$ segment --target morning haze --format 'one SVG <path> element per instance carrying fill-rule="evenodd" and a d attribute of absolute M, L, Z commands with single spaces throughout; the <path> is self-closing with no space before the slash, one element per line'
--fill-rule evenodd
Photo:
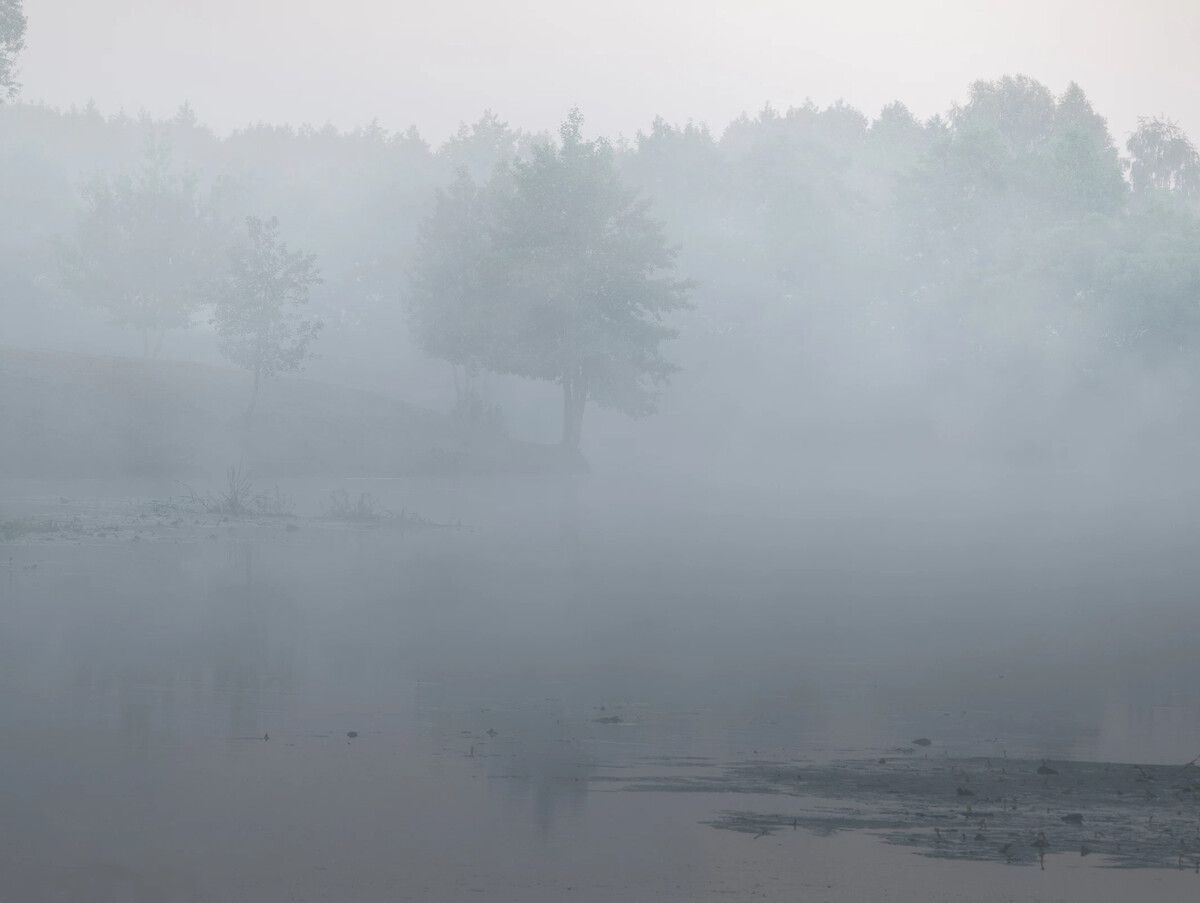
<path fill-rule="evenodd" d="M 1200 15 L 1187 4 L 837 4 L 479 4 L 161 3 L 0 0 L 0 900 L 157 901 L 767 899 L 1194 900 L 1200 864 L 1196 412 L 1200 405 L 1200 116 L 1187 78 Z"/>
<path fill-rule="evenodd" d="M 430 141 L 441 142 L 463 121 L 488 108 L 532 132 L 555 128 L 563 110 L 580 104 L 599 134 L 633 136 L 660 115 L 673 122 L 705 121 L 716 131 L 744 110 L 758 110 L 765 101 L 785 109 L 810 97 L 823 106 L 841 99 L 871 115 L 898 98 L 923 119 L 962 101 L 969 82 L 1025 71 L 1059 90 L 1072 80 L 1084 85 L 1120 139 L 1135 128 L 1137 116 L 1167 111 L 1194 134 L 1200 127 L 1194 49 L 1200 30 L 1200 9 L 1186 0 L 1116 0 L 1099 13 L 1088 0 L 969 2 L 851 0 L 842 3 L 776 2 L 715 3 L 668 0 L 598 4 L 536 0 L 506 3 L 464 0 L 432 4 L 210 0 L 186 3 L 127 0 L 29 0 L 31 42 L 23 61 L 26 99 L 64 107 L 94 98 L 102 111 L 168 115 L 185 99 L 221 134 L 257 121 L 326 124 L 349 130 L 377 118 L 393 131 L 415 124 Z"/>

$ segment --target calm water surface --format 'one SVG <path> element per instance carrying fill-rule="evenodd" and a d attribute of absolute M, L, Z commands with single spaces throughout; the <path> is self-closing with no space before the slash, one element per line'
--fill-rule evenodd
<path fill-rule="evenodd" d="M 612 792 L 625 776 L 712 762 L 877 756 L 929 736 L 932 752 L 1182 764 L 1200 752 L 1198 561 L 1182 504 L 1171 517 L 1158 502 L 1114 508 L 1106 502 L 978 507 L 951 494 L 935 505 L 918 486 L 841 502 L 828 493 L 715 492 L 692 480 L 629 491 L 597 479 L 576 482 L 360 481 L 345 488 L 459 527 L 403 531 L 392 524 L 364 528 L 314 521 L 177 524 L 151 515 L 139 532 L 0 545 L 0 875 L 28 899 L 379 899 L 484 896 L 557 899 L 571 888 L 652 899 L 700 894 L 671 875 L 701 876 L 729 835 L 700 824 L 727 801 Z M 37 487 L 4 487 L 10 510 L 117 511 L 134 503 L 79 486 L 66 505 Z M 317 514 L 324 489 L 299 486 L 297 512 Z M 751 886 L 726 873 L 703 886 L 747 895 Z M 126 495 L 166 497 L 171 488 L 141 486 Z"/>

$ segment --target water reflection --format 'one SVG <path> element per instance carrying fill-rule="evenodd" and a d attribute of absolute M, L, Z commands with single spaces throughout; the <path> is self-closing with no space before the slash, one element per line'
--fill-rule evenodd
<path fill-rule="evenodd" d="M 395 841 L 466 861 L 500 847 L 524 863 L 564 851 L 569 839 L 616 830 L 596 821 L 619 804 L 603 795 L 629 775 L 736 760 L 786 761 L 890 754 L 919 736 L 934 738 L 931 754 L 1107 759 L 1182 764 L 1200 751 L 1199 665 L 1191 648 L 1200 616 L 1178 583 L 1138 581 L 1136 572 L 1189 574 L 1189 559 L 1149 540 L 1106 569 L 1106 547 L 1060 545 L 1053 556 L 997 568 L 992 533 L 971 543 L 956 528 L 935 539 L 847 526 L 780 530 L 779 520 L 663 525 L 575 482 L 546 494 L 539 508 L 522 495 L 506 507 L 479 501 L 444 486 L 427 489 L 430 517 L 472 528 L 408 533 L 305 522 L 299 529 L 232 524 L 174 536 L 9 546 L 0 607 L 0 780 L 0 846 L 36 861 L 49 855 L 72 867 L 151 860 L 195 867 L 182 850 L 202 847 L 232 876 L 250 855 L 292 850 L 344 863 Z"/>

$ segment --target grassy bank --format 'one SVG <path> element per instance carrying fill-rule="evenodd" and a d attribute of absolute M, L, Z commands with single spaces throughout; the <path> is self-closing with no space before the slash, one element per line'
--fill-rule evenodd
<path fill-rule="evenodd" d="M 468 428 L 443 415 L 385 396 L 297 378 L 284 378 L 266 385 L 252 421 L 243 418 L 250 391 L 249 377 L 240 370 L 186 362 L 140 360 L 0 348 L 0 477 L 213 476 L 236 462 L 263 477 L 485 473 L 543 473 L 579 468 L 583 462 L 563 457 L 558 448 L 521 442 Z"/>

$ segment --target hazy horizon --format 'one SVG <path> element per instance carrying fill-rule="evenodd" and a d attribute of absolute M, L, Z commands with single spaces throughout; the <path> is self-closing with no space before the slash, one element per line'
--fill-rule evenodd
<path fill-rule="evenodd" d="M 1192 86 L 1200 68 L 1188 51 L 1200 30 L 1200 7 L 1172 0 L 1109 3 L 1102 11 L 1081 0 L 961 3 L 948 10 L 929 0 L 901 5 L 865 0 L 824 7 L 809 3 L 614 3 L 600 9 L 536 0 L 501 5 L 464 0 L 416 10 L 379 2 L 286 4 L 264 0 L 153 4 L 135 0 L 97 4 L 73 0 L 29 0 L 27 47 L 21 59 L 22 101 L 66 108 L 93 100 L 104 114 L 147 112 L 161 118 L 189 102 L 200 120 L 221 134 L 257 122 L 352 129 L 375 120 L 392 132 L 414 126 L 435 145 L 487 109 L 527 131 L 552 130 L 572 105 L 584 110 L 593 133 L 632 138 L 660 116 L 671 122 L 702 121 L 718 132 L 731 120 L 769 105 L 782 110 L 811 101 L 822 107 L 841 100 L 873 118 L 884 105 L 899 99 L 922 120 L 965 101 L 971 82 L 1019 73 L 1035 78 L 1060 94 L 1072 80 L 1082 86 L 1122 146 L 1140 116 L 1166 114 L 1193 135 L 1200 131 L 1200 106 Z M 265 58 L 261 47 L 273 41 L 274 57 Z M 236 12 L 239 28 L 224 27 Z"/>

